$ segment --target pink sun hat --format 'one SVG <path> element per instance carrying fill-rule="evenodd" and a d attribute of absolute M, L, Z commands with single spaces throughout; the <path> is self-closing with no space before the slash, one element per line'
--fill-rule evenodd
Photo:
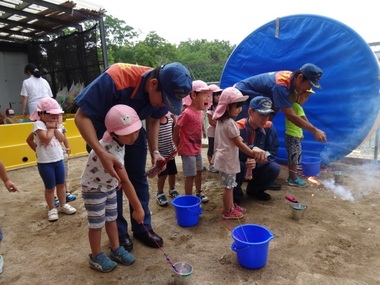
<path fill-rule="evenodd" d="M 108 112 L 105 118 L 105 125 L 107 129 L 103 136 L 103 141 L 108 142 L 112 141 L 111 133 L 114 133 L 118 135 L 128 135 L 142 128 L 142 123 L 139 117 L 134 109 L 126 105 L 119 104 L 112 107 Z"/>
<path fill-rule="evenodd" d="M 219 102 L 216 108 L 212 119 L 215 120 L 223 116 L 227 109 L 227 106 L 232 103 L 244 102 L 245 101 L 250 97 L 248 96 L 244 96 L 239 90 L 234 87 L 228 87 L 222 91 L 221 95 L 219 99 Z"/>
<path fill-rule="evenodd" d="M 30 115 L 30 120 L 35 121 L 40 119 L 40 113 L 43 112 L 50 114 L 63 114 L 64 112 L 58 102 L 53 98 L 49 97 L 45 97 L 45 98 L 40 99 L 38 103 L 37 102 L 37 107 L 35 111 Z"/>

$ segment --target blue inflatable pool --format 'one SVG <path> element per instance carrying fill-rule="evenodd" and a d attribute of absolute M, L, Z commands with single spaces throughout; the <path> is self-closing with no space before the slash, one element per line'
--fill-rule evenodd
<path fill-rule="evenodd" d="M 312 124 L 326 132 L 328 141 L 325 145 L 315 141 L 311 133 L 304 131 L 303 152 L 304 156 L 320 157 L 323 165 L 335 161 L 345 156 L 358 147 L 365 139 L 371 135 L 379 124 L 378 116 L 380 104 L 379 87 L 379 67 L 377 58 L 366 42 L 352 29 L 346 25 L 333 19 L 317 15 L 293 15 L 274 20 L 260 27 L 245 38 L 235 49 L 226 63 L 221 78 L 221 87 L 225 88 L 231 86 L 240 80 L 260 73 L 281 70 L 296 70 L 304 64 L 309 62 L 317 65 L 323 70 L 324 74 L 320 82 L 323 89 L 316 90 L 316 94 L 311 96 L 308 101 L 303 107 L 308 118 Z M 286 160 L 286 153 L 283 141 L 285 129 L 284 116 L 280 110 L 273 122 L 280 138 L 279 162 L 283 164 Z"/>

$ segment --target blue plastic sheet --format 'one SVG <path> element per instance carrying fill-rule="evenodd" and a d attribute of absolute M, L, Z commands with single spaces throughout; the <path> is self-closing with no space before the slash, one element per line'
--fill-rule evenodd
<path fill-rule="evenodd" d="M 265 72 L 284 70 L 294 71 L 306 63 L 313 63 L 317 65 L 323 70 L 324 74 L 320 82 L 322 89 L 317 89 L 315 95 L 311 95 L 307 103 L 303 105 L 306 115 L 311 123 L 326 132 L 328 142 L 323 144 L 316 141 L 310 132 L 304 131 L 304 140 L 302 144 L 304 157 L 320 157 L 323 164 L 333 162 L 345 156 L 357 148 L 375 129 L 378 125 L 378 117 L 380 104 L 379 83 L 379 67 L 377 58 L 366 42 L 353 29 L 342 23 L 333 19 L 317 15 L 293 15 L 274 20 L 260 27 L 245 38 L 235 49 L 226 63 L 221 78 L 221 87 L 226 88 L 245 78 Z M 286 163 L 286 152 L 284 142 L 285 125 L 283 113 L 280 111 L 273 120 L 280 139 L 279 162 Z"/>

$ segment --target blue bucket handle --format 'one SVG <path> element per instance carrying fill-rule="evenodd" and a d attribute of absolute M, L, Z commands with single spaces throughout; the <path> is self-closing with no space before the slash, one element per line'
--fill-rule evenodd
<path fill-rule="evenodd" d="M 251 247 L 249 245 L 241 247 L 242 248 L 238 248 L 236 242 L 233 242 L 231 246 L 231 250 L 235 252 L 239 252 L 247 249 Z"/>
<path fill-rule="evenodd" d="M 203 213 L 203 210 L 199 207 L 195 208 L 197 210 L 193 211 L 192 209 L 188 208 L 186 209 L 192 213 L 197 214 L 195 215 L 199 215 Z"/>

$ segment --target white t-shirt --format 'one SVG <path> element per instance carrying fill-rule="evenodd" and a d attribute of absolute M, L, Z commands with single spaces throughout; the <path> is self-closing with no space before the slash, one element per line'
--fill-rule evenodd
<path fill-rule="evenodd" d="M 102 192 L 107 192 L 117 187 L 118 183 L 117 179 L 113 177 L 108 173 L 105 170 L 100 160 L 96 154 L 92 149 L 88 157 L 87 162 L 82 174 L 81 179 L 81 185 L 85 186 L 88 189 L 96 189 Z M 124 158 L 125 150 L 124 145 L 120 146 L 117 142 L 113 140 L 110 142 L 104 142 L 100 140 L 100 144 L 110 153 L 116 157 L 120 163 L 124 164 Z"/>
<path fill-rule="evenodd" d="M 230 118 L 222 122 L 218 120 L 216 125 L 215 134 L 214 155 L 212 159 L 213 165 L 220 171 L 229 174 L 235 174 L 240 172 L 239 149 L 234 143 L 231 139 L 240 136 L 240 132 L 234 120 Z"/>
<path fill-rule="evenodd" d="M 39 78 L 33 77 L 35 76 L 30 76 L 30 78 L 24 80 L 22 86 L 21 92 L 21 96 L 29 97 L 28 98 L 28 108 L 29 114 L 31 114 L 36 110 L 39 100 L 46 97 L 53 97 L 53 95 L 49 84 L 47 80 L 41 77 Z"/>
<path fill-rule="evenodd" d="M 34 122 L 33 132 L 36 145 L 36 152 L 37 162 L 40 163 L 47 163 L 56 162 L 62 160 L 63 160 L 63 155 L 62 148 L 61 144 L 55 136 L 53 137 L 49 143 L 50 144 L 42 144 L 39 138 L 36 133 L 37 130 L 43 130 L 47 131 L 47 128 L 44 122 L 38 120 L 38 121 Z"/>

